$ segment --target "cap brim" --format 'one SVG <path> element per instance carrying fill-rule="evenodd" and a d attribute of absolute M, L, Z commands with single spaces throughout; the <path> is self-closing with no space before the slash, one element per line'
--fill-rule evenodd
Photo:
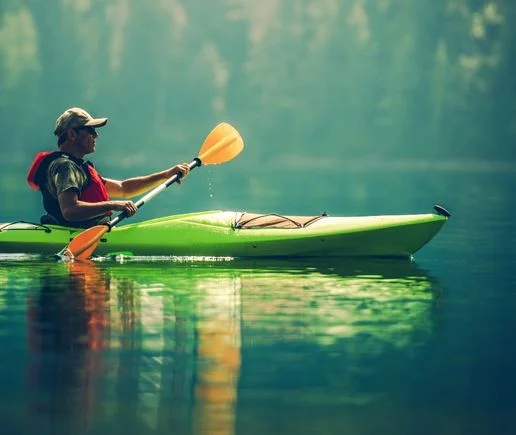
<path fill-rule="evenodd" d="M 96 118 L 98 119 L 93 119 L 84 124 L 86 126 L 96 127 L 96 128 L 105 126 L 107 124 L 108 120 L 108 118 Z"/>

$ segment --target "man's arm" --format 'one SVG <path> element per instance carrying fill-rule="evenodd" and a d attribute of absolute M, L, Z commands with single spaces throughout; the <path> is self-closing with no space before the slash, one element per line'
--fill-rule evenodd
<path fill-rule="evenodd" d="M 111 201 L 113 200 L 92 203 L 80 201 L 78 197 L 78 192 L 74 189 L 69 189 L 58 194 L 58 200 L 62 215 L 67 221 L 85 221 L 105 214 L 111 211 L 118 211 L 125 212 L 128 216 L 132 216 L 138 210 L 132 201 Z"/>
<path fill-rule="evenodd" d="M 75 222 L 88 220 L 105 214 L 111 211 L 120 211 L 125 212 L 128 216 L 132 216 L 137 210 L 136 206 L 130 201 L 106 201 L 94 203 L 79 201 L 79 193 L 81 189 L 85 184 L 87 180 L 85 173 L 73 162 L 68 159 L 62 158 L 52 162 L 49 168 L 47 185 L 50 192 L 56 197 L 64 219 Z"/>
<path fill-rule="evenodd" d="M 110 197 L 129 198 L 142 194 L 148 191 L 162 183 L 176 174 L 182 174 L 181 179 L 178 180 L 178 185 L 189 173 L 189 165 L 185 163 L 180 165 L 175 166 L 163 171 L 154 173 L 149 175 L 131 178 L 122 181 L 110 179 L 105 179 L 105 186 Z"/>

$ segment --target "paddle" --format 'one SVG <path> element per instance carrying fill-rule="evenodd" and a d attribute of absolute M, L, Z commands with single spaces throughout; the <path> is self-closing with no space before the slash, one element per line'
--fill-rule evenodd
<path fill-rule="evenodd" d="M 237 156 L 242 150 L 244 145 L 243 140 L 238 131 L 233 127 L 227 123 L 221 123 L 214 128 L 206 138 L 199 152 L 198 156 L 189 164 L 190 170 L 202 165 L 217 164 L 223 163 L 231 160 Z M 67 246 L 57 255 L 80 259 L 85 259 L 92 255 L 99 243 L 103 235 L 113 227 L 127 217 L 125 213 L 121 213 L 106 224 L 98 225 L 87 229 L 73 238 Z M 155 188 L 150 191 L 135 203 L 136 207 L 139 208 L 177 181 L 181 178 L 181 174 L 176 174 Z"/>

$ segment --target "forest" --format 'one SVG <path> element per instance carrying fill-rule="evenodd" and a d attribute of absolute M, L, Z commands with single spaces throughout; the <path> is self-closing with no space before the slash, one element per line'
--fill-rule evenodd
<path fill-rule="evenodd" d="M 289 156 L 339 153 L 344 146 L 348 157 L 511 160 L 515 158 L 516 114 L 515 90 L 516 28 L 516 2 L 499 0 L 261 0 L 152 0 L 2 0 L 0 7 L 0 124 L 4 133 L 0 155 L 6 165 L 24 164 L 35 151 L 55 146 L 52 134 L 54 120 L 67 107 L 79 105 L 97 115 L 111 117 L 110 148 L 105 157 L 138 155 L 144 144 L 158 154 L 174 147 L 180 154 L 199 142 L 212 125 L 222 120 L 233 122 L 252 145 L 245 152 L 252 162 L 267 161 L 272 152 Z"/>

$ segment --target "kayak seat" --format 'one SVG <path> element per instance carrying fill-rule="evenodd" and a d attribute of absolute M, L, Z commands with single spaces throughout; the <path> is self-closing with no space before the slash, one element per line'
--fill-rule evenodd
<path fill-rule="evenodd" d="M 262 214 L 243 212 L 235 216 L 235 221 L 233 225 L 234 229 L 272 228 L 293 229 L 306 227 L 326 216 L 326 213 L 316 216 L 286 216 L 274 213 Z"/>

